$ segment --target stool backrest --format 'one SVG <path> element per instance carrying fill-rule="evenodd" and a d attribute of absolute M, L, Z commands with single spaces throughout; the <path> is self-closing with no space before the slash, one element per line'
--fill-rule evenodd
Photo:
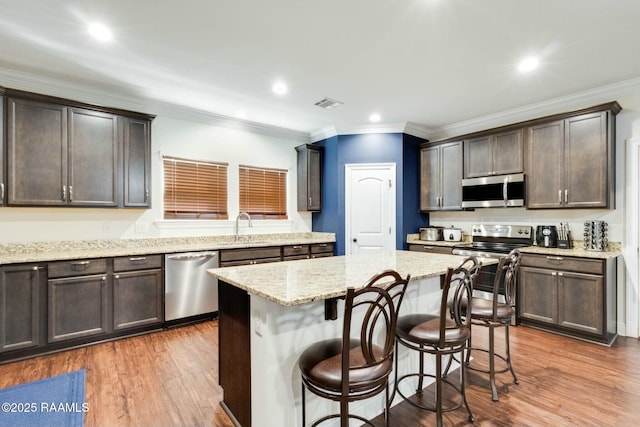
<path fill-rule="evenodd" d="M 470 329 L 471 325 L 471 316 L 465 316 L 466 311 L 471 309 L 473 286 L 473 281 L 477 276 L 480 265 L 476 259 L 468 259 L 456 268 L 449 268 L 445 277 L 442 293 L 440 312 L 440 328 L 439 347 L 447 347 L 447 337 L 454 334 L 453 328 L 458 333 L 463 333 L 465 329 Z"/>
<path fill-rule="evenodd" d="M 398 314 L 410 276 L 404 279 L 396 271 L 388 270 L 373 276 L 364 287 L 359 289 L 349 288 L 346 296 L 344 316 L 342 353 L 342 389 L 349 386 L 349 374 L 351 370 L 368 368 L 386 362 L 392 358 L 395 339 L 395 332 Z M 354 315 L 363 314 L 361 325 L 357 325 L 354 319 Z M 359 348 L 354 346 L 355 342 L 359 342 Z M 391 366 L 389 362 L 389 372 Z"/>
<path fill-rule="evenodd" d="M 504 284 L 504 291 L 505 303 L 514 307 L 515 303 L 518 274 L 521 258 L 521 252 L 517 249 L 513 249 L 505 258 L 501 258 L 496 271 L 494 282 L 494 288 L 493 292 L 494 296 L 493 303 L 493 315 L 495 320 L 497 315 L 498 297 L 498 289 L 500 288 L 500 284 Z"/>

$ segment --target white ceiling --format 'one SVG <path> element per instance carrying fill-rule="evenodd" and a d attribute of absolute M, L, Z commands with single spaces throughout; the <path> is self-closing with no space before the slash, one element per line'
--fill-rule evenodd
<path fill-rule="evenodd" d="M 170 105 L 202 113 L 233 117 L 238 110 L 246 111 L 246 120 L 312 134 L 332 128 L 340 133 L 359 127 L 367 128 L 369 115 L 377 111 L 383 119 L 377 128 L 405 125 L 435 131 L 482 117 L 495 116 L 561 99 L 575 99 L 577 94 L 596 94 L 607 97 L 606 88 L 640 86 L 640 56 L 637 45 L 640 14 L 639 0 L 183 0 L 0 0 L 0 86 L 20 87 L 20 76 L 35 76 L 105 94 L 112 98 L 146 100 L 153 114 L 154 105 Z M 104 46 L 86 36 L 86 24 L 91 21 L 102 21 L 113 28 L 115 41 Z M 535 72 L 523 76 L 515 68 L 522 56 L 539 54 L 542 66 Z M 335 110 L 324 110 L 313 104 L 326 96 L 345 102 Z M 280 98 L 271 92 L 271 84 L 278 78 L 289 84 L 289 94 Z"/>

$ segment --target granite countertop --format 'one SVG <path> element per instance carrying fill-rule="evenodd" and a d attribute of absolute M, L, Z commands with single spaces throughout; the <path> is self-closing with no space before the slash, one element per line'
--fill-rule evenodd
<path fill-rule="evenodd" d="M 235 237 L 231 235 L 170 238 L 127 239 L 76 241 L 70 241 L 0 244 L 0 265 L 20 263 L 124 256 L 159 254 L 208 250 L 261 247 L 335 242 L 335 233 L 326 233 L 310 232 L 308 233 L 291 233 L 243 235 L 239 241 L 235 241 Z"/>
<path fill-rule="evenodd" d="M 572 249 L 547 248 L 535 246 L 524 247 L 520 251 L 524 253 L 538 254 L 556 256 L 564 256 L 588 258 L 601 259 L 608 259 L 615 258 L 622 255 L 621 246 L 620 242 L 610 242 L 606 251 L 590 251 L 583 248 L 584 241 L 574 241 Z M 470 236 L 466 235 L 462 242 L 438 241 L 425 241 L 419 239 L 419 234 L 407 234 L 407 244 L 415 244 L 431 246 L 440 246 L 451 247 L 471 243 Z"/>
<path fill-rule="evenodd" d="M 345 295 L 348 287 L 360 287 L 366 284 L 370 278 L 386 269 L 397 270 L 403 278 L 411 273 L 411 281 L 444 275 L 448 268 L 457 266 L 465 257 L 455 255 L 435 254 L 406 251 L 392 251 L 380 254 L 351 255 L 245 266 L 220 268 L 207 270 L 208 273 L 234 286 L 283 306 L 293 306 L 315 301 L 338 297 Z M 481 260 L 486 263 L 494 263 L 498 260 Z"/>

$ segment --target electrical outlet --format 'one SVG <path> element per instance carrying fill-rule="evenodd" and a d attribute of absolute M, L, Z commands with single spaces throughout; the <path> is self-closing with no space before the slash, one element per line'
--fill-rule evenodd
<path fill-rule="evenodd" d="M 113 227 L 111 222 L 104 222 L 103 225 L 103 234 L 106 235 L 110 235 L 112 232 Z"/>
<path fill-rule="evenodd" d="M 148 223 L 144 222 L 136 222 L 135 225 L 135 232 L 138 233 L 148 233 L 149 231 L 149 227 Z"/>

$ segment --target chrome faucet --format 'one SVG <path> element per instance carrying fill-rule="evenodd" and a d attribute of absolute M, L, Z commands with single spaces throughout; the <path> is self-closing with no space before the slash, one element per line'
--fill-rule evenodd
<path fill-rule="evenodd" d="M 235 222 L 235 241 L 239 241 L 239 220 L 241 217 L 245 217 L 249 221 L 248 226 L 252 228 L 252 222 L 251 218 L 249 214 L 245 212 L 240 212 L 237 216 Z"/>

